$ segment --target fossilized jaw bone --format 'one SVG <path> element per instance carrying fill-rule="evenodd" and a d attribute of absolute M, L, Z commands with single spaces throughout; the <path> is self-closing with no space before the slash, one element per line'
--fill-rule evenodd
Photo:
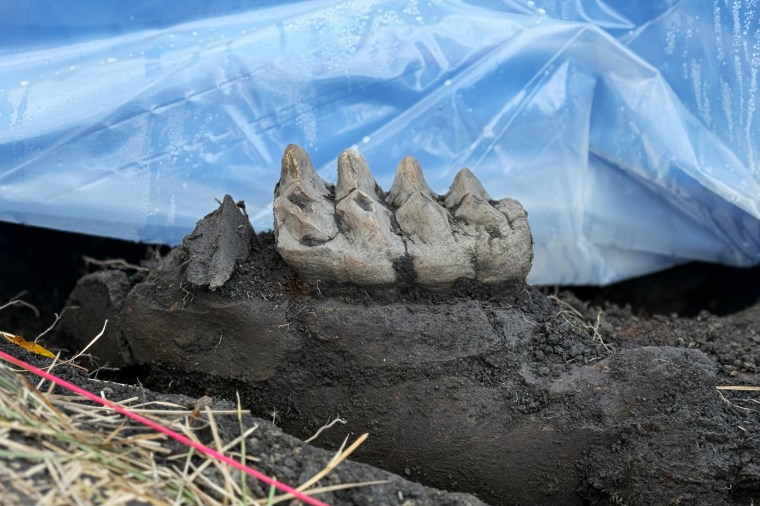
<path fill-rule="evenodd" d="M 461 278 L 487 283 L 523 282 L 530 268 L 532 257 L 532 242 L 525 211 L 517 201 L 510 199 L 493 201 L 475 176 L 466 168 L 457 174 L 448 194 L 439 198 L 426 183 L 419 162 L 407 156 L 399 164 L 391 189 L 387 194 L 377 185 L 363 157 L 355 150 L 349 149 L 341 153 L 338 160 L 338 181 L 334 188 L 321 180 L 314 170 L 308 155 L 301 147 L 289 145 L 283 157 L 281 178 L 275 190 L 274 213 L 277 248 L 284 260 L 307 281 L 325 281 L 363 285 L 391 285 L 397 283 L 415 283 L 430 288 L 446 288 Z"/>

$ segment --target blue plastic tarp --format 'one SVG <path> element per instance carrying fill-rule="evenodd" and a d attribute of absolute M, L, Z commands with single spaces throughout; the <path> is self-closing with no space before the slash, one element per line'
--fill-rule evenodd
<path fill-rule="evenodd" d="M 389 189 L 396 163 L 406 154 L 419 158 L 432 189 L 444 194 L 458 169 L 467 166 L 479 177 L 494 198 L 517 197 L 528 210 L 536 258 L 528 281 L 540 284 L 602 284 L 693 260 L 748 266 L 760 262 L 760 132 L 758 74 L 760 67 L 760 17 L 755 0 L 629 2 L 625 0 L 531 1 L 330 1 L 247 3 L 230 0 L 177 2 L 105 2 L 90 0 L 23 0 L 0 3 L 0 220 L 148 242 L 178 243 L 226 192 L 244 201 L 256 229 L 272 228 L 272 195 L 284 146 L 294 142 L 306 148 L 323 178 L 335 181 L 337 153 L 351 145 L 361 149 L 381 186 Z"/>

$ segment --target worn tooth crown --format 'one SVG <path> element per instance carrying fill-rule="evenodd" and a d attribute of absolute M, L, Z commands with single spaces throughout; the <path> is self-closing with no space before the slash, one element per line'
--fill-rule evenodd
<path fill-rule="evenodd" d="M 328 198 L 329 194 L 326 184 L 315 171 L 308 153 L 297 145 L 289 145 L 286 149 L 282 160 L 281 177 L 275 193 L 284 197 L 275 200 L 274 206 L 275 224 L 275 234 L 279 243 L 285 245 L 293 243 L 310 244 L 324 243 L 331 240 L 338 235 L 338 227 L 330 213 L 333 205 Z"/>
<path fill-rule="evenodd" d="M 481 198 L 486 201 L 492 200 L 480 181 L 476 177 L 469 169 L 463 168 L 456 175 L 449 192 L 444 202 L 447 207 L 453 207 L 459 204 L 466 195 L 471 194 Z"/>
<path fill-rule="evenodd" d="M 305 194 L 316 194 L 321 196 L 325 196 L 329 195 L 327 185 L 319 176 L 314 169 L 309 155 L 304 149 L 293 144 L 287 146 L 283 157 L 281 177 L 279 185 L 283 186 L 283 189 L 293 184 L 299 184 Z"/>
<path fill-rule="evenodd" d="M 374 196 L 378 187 L 365 160 L 357 150 L 353 149 L 347 149 L 342 152 L 338 159 L 338 181 L 336 185 L 335 196 L 336 201 L 339 201 L 347 196 L 353 191 L 357 189 L 362 191 L 369 195 Z"/>
<path fill-rule="evenodd" d="M 399 207 L 413 195 L 422 194 L 433 199 L 435 195 L 426 183 L 421 167 L 418 161 L 410 156 L 406 156 L 401 161 L 397 167 L 393 182 L 387 199 L 389 204 L 395 208 Z"/>
<path fill-rule="evenodd" d="M 327 186 L 315 172 L 308 154 L 298 146 L 289 145 L 283 157 L 281 178 L 275 190 L 275 233 L 278 250 L 287 263 L 307 281 L 325 281 L 366 285 L 388 285 L 413 282 L 429 288 L 447 288 L 461 278 L 487 283 L 524 283 L 532 261 L 532 242 L 525 211 L 517 201 L 508 198 L 494 202 L 471 171 L 463 169 L 457 174 L 448 194 L 441 198 L 435 195 L 425 181 L 421 167 L 415 158 L 405 157 L 399 164 L 389 193 L 385 195 L 375 181 L 364 158 L 354 149 L 345 150 L 338 158 L 338 179 L 333 196 Z"/>

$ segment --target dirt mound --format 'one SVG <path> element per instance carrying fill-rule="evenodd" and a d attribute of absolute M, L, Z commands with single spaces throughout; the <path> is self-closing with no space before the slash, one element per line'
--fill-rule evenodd
<path fill-rule="evenodd" d="M 180 394 L 161 394 L 146 388 L 90 378 L 80 368 L 58 363 L 53 371 L 56 376 L 117 403 L 127 400 L 126 406 L 153 407 L 150 416 L 167 426 L 179 418 L 201 443 L 214 447 L 218 444 L 241 452 L 239 440 L 243 428 L 249 433 L 242 451 L 253 459 L 255 468 L 266 475 L 295 486 L 306 482 L 319 473 L 334 459 L 335 453 L 319 449 L 284 433 L 270 421 L 242 413 L 239 419 L 234 402 L 205 397 L 196 399 Z M 128 463 L 123 448 L 118 448 L 112 455 L 107 452 L 114 441 L 122 437 L 127 445 L 139 445 L 129 437 L 145 435 L 144 427 L 119 416 L 104 416 L 102 412 L 92 418 L 101 422 L 89 427 L 82 423 L 82 408 L 78 412 L 68 413 L 56 410 L 47 416 L 74 416 L 76 423 L 66 418 L 67 429 L 40 431 L 36 425 L 26 433 L 16 413 L 9 410 L 9 415 L 15 416 L 14 428 L 3 435 L 1 446 L 11 448 L 5 455 L 16 455 L 9 464 L 19 474 L 5 473 L 18 479 L 0 482 L 4 504 L 30 504 L 33 499 L 28 495 L 30 485 L 39 500 L 47 504 L 42 491 L 48 488 L 41 480 L 48 480 L 67 489 L 71 485 L 54 478 L 61 470 L 57 459 L 66 460 L 61 448 L 44 441 L 52 435 L 75 446 L 72 466 L 74 475 L 88 460 L 87 447 L 101 441 L 102 458 L 111 460 L 103 465 L 120 470 L 112 477 L 120 479 L 121 488 L 129 486 L 130 472 L 139 473 L 138 455 L 128 455 L 133 460 Z M 316 498 L 328 504 L 348 506 L 361 505 L 480 506 L 482 502 L 467 494 L 453 493 L 432 489 L 358 462 L 343 461 L 324 478 L 315 483 L 314 489 L 330 488 L 334 489 L 315 494 Z M 177 462 L 188 466 L 187 448 L 168 438 L 153 438 L 152 459 L 147 465 L 154 475 L 138 477 L 131 483 L 135 491 L 160 474 L 162 480 L 166 480 L 165 468 L 178 468 Z M 79 478 L 84 480 L 71 495 L 59 492 L 57 505 L 79 497 L 79 504 L 101 504 L 104 497 L 119 496 L 119 489 L 101 490 L 103 480 L 93 480 L 85 474 Z M 226 478 L 212 464 L 203 473 L 203 478 L 191 484 L 216 499 L 213 504 L 228 504 L 212 486 L 224 487 Z M 48 369 L 51 362 L 0 339 L 0 349 L 37 367 Z M 249 477 L 245 482 L 250 489 L 248 499 L 267 497 L 269 486 Z M 42 453 L 56 449 L 57 454 L 50 458 L 49 466 L 39 466 L 33 452 L 24 453 L 18 449 L 36 448 Z M 161 497 L 151 497 L 161 503 L 181 500 L 172 492 L 178 483 L 164 483 L 161 487 Z M 200 493 L 182 495 L 183 504 L 206 503 Z M 207 414 L 200 410 L 195 414 L 199 406 L 207 407 L 214 412 L 228 412 L 215 415 L 212 431 Z M 131 504 L 149 504 L 134 498 L 142 495 L 120 494 Z M 26 373 L 28 389 L 40 379 Z M 196 456 L 192 458 L 195 470 L 205 463 Z M 51 391 L 46 384 L 47 393 L 35 392 L 34 398 L 45 398 Z M 177 408 L 195 413 L 188 416 L 177 415 Z M 69 393 L 59 387 L 58 392 Z"/>
<path fill-rule="evenodd" d="M 673 329 L 658 343 L 651 337 L 661 318 L 638 322 L 628 310 L 610 306 L 605 313 L 585 307 L 571 296 L 550 296 L 531 287 L 519 292 L 461 284 L 447 294 L 414 288 L 390 290 L 302 283 L 276 254 L 271 234 L 261 234 L 246 261 L 238 264 L 226 284 L 214 292 L 193 288 L 184 280 L 192 252 L 184 246 L 176 249 L 144 279 L 113 299 L 71 315 L 62 328 L 76 330 L 88 325 L 81 318 L 112 319 L 111 348 L 127 345 L 121 356 L 139 367 L 143 382 L 155 388 L 230 398 L 239 391 L 246 406 L 261 416 L 272 416 L 286 432 L 304 438 L 338 415 L 348 420 L 345 431 L 372 433 L 372 441 L 359 451 L 356 458 L 431 486 L 472 493 L 493 504 L 669 503 L 740 504 L 757 496 L 760 485 L 758 411 L 730 392 L 716 390 L 720 383 L 757 380 L 754 364 L 739 378 L 726 368 L 717 346 L 695 349 L 695 341 L 679 341 Z M 96 284 L 101 295 L 114 293 L 112 277 L 83 278 L 71 301 L 81 305 Z M 342 442 L 342 433 L 327 433 L 320 444 L 333 449 Z M 670 324 L 681 329 L 699 328 L 703 321 L 673 319 Z"/>

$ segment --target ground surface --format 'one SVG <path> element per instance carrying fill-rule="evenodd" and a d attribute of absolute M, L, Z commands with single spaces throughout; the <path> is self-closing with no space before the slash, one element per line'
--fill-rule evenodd
<path fill-rule="evenodd" d="M 330 462 L 334 454 L 312 446 L 284 433 L 270 421 L 245 414 L 240 420 L 233 414 L 215 416 L 215 431 L 225 447 L 241 435 L 241 427 L 252 430 L 245 442 L 245 452 L 256 460 L 252 466 L 265 474 L 294 487 L 305 482 L 318 473 Z M 335 505 L 420 505 L 477 506 L 483 503 L 470 495 L 446 492 L 426 487 L 364 464 L 344 460 L 326 477 L 317 483 L 317 487 L 347 487 L 342 489 L 315 495 L 321 501 Z M 208 398 L 196 399 L 180 394 L 161 394 L 140 386 L 93 379 L 78 368 L 62 365 L 54 367 L 54 375 L 115 402 L 133 398 L 132 404 L 153 404 L 168 403 L 191 410 L 208 408 L 212 410 L 234 412 L 237 406 L 231 401 Z M 171 455 L 186 453 L 186 448 L 168 438 L 160 437 L 160 444 L 167 452 L 154 452 L 155 465 L 159 467 L 177 465 Z M 36 367 L 47 368 L 51 361 L 32 354 L 4 340 L 0 340 L 0 350 L 19 358 Z M 19 483 L 5 482 L 6 476 L 0 476 L 0 490 L 4 492 L 3 505 L 32 504 L 21 496 Z M 200 412 L 197 417 L 189 418 L 187 423 L 196 426 L 195 433 L 201 442 L 215 448 L 215 436 L 209 427 L 207 418 Z M 268 486 L 250 478 L 246 480 L 254 498 L 267 498 Z M 0 447 L 16 440 L 35 447 L 28 434 L 22 435 L 12 432 L 3 435 Z M 146 432 L 139 424 L 123 418 L 116 426 L 139 435 Z M 224 479 L 211 468 L 206 473 L 208 478 L 222 486 Z M 25 374 L 32 384 L 38 384 L 39 378 L 30 374 Z M 91 431 L 112 432 L 113 426 L 105 429 L 91 427 Z M 7 465 L 32 467 L 18 460 Z M 167 419 L 153 414 L 152 418 L 162 420 L 166 426 Z M 66 497 L 55 504 L 68 504 Z M 63 388 L 57 387 L 57 393 L 67 393 Z M 149 504 L 134 500 L 128 504 Z"/>
<path fill-rule="evenodd" d="M 440 488 L 471 491 L 492 504 L 565 503 L 611 504 L 618 503 L 751 504 L 760 497 L 760 395 L 753 391 L 715 390 L 716 386 L 760 385 L 760 316 L 758 270 L 734 270 L 698 264 L 604 289 L 538 290 L 504 294 L 462 286 L 453 294 L 443 295 L 416 290 L 374 293 L 348 288 L 302 285 L 279 259 L 263 235 L 260 249 L 234 273 L 231 281 L 216 295 L 186 293 L 170 281 L 180 275 L 182 254 L 151 275 L 131 272 L 132 300 L 165 316 L 169 307 L 186 316 L 212 307 L 254 304 L 247 309 L 283 308 L 285 347 L 281 358 L 272 358 L 272 371 L 250 381 L 214 368 L 202 370 L 167 356 L 162 364 L 138 359 L 139 365 L 109 374 L 196 397 L 208 393 L 227 398 L 241 389 L 253 411 L 301 437 L 311 434 L 339 409 L 352 415 L 350 431 L 369 431 L 382 446 L 368 447 L 356 457 Z M 25 289 L 46 315 L 59 310 L 77 277 L 84 272 L 81 254 L 138 261 L 145 253 L 138 247 L 2 225 L 1 296 L 6 299 Z M 51 317 L 32 320 L 24 307 L 0 314 L 3 329 L 32 336 L 50 324 Z M 336 331 L 348 327 L 355 333 L 368 326 L 386 339 L 343 348 L 328 340 Z M 185 352 L 210 355 L 218 339 L 214 334 L 205 346 L 200 339 L 180 343 Z M 396 355 L 397 367 L 390 369 L 363 362 L 378 345 L 384 357 Z M 456 433 L 459 442 L 438 438 L 433 446 L 423 437 L 438 428 L 441 437 Z M 451 328 L 466 328 L 470 345 L 463 350 Z M 327 434 L 323 444 L 329 448 L 343 435 Z M 173 315 L 161 323 L 168 331 L 180 321 Z M 397 448 L 409 448 L 426 458 L 416 460 Z M 400 403 L 408 412 L 402 420 L 395 409 Z M 391 330 L 378 323 L 389 318 L 394 324 Z M 134 342 L 126 361 L 135 361 Z M 462 456 L 483 456 L 470 462 Z M 98 311 L 115 311 L 104 304 Z"/>

